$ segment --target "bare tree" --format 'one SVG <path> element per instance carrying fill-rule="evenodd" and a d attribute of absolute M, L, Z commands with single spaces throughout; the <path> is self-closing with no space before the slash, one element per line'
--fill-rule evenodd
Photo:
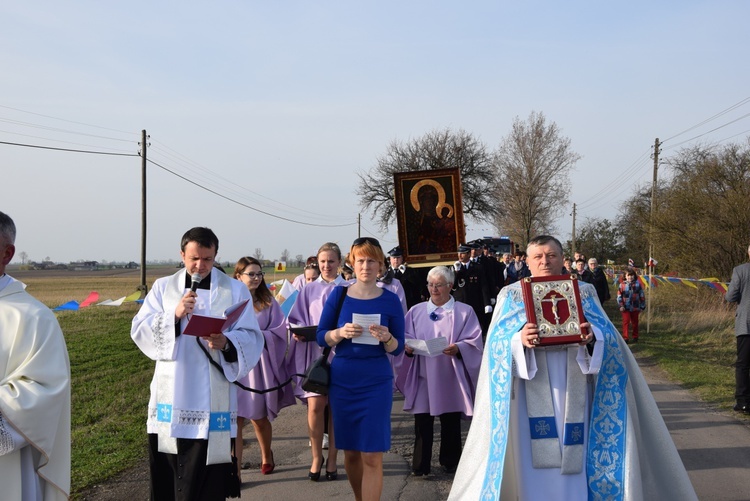
<path fill-rule="evenodd" d="M 23 265 L 25 265 L 28 259 L 28 254 L 24 251 L 22 251 L 19 255 L 21 259 Z"/>
<path fill-rule="evenodd" d="M 295 257 L 296 266 L 303 266 L 305 262 L 305 259 L 303 255 L 301 254 L 297 254 Z"/>
<path fill-rule="evenodd" d="M 554 228 L 553 222 L 567 204 L 570 187 L 569 172 L 580 156 L 571 149 L 570 139 L 564 137 L 556 123 L 552 122 L 548 124 L 543 113 L 532 112 L 525 122 L 515 117 L 511 133 L 503 139 L 495 156 L 498 183 L 495 192 L 497 197 L 499 214 L 495 222 L 497 227 L 502 233 L 509 234 L 524 247 L 533 236 L 542 232 L 552 232 Z"/>
<path fill-rule="evenodd" d="M 254 253 L 253 256 L 255 258 L 260 262 L 264 261 L 263 260 L 263 254 L 261 248 L 256 248 Z"/>
<path fill-rule="evenodd" d="M 463 192 L 463 211 L 465 215 L 479 221 L 493 222 L 497 213 L 491 188 L 495 182 L 491 155 L 487 153 L 485 145 L 464 130 L 453 131 L 448 129 L 430 131 L 422 137 L 405 142 L 396 140 L 392 141 L 382 156 L 377 159 L 377 165 L 366 174 L 359 174 L 360 182 L 357 191 L 362 208 L 371 212 L 383 231 L 387 231 L 389 224 L 395 222 L 396 214 L 393 174 L 400 172 L 449 168 L 459 168 L 461 177 Z"/>
<path fill-rule="evenodd" d="M 654 258 L 659 260 L 659 271 L 674 270 L 685 276 L 730 278 L 733 267 L 747 260 L 747 247 L 750 236 L 750 143 L 740 144 L 697 146 L 682 150 L 666 161 L 672 175 L 662 183 L 656 201 L 652 240 L 654 244 Z"/>
<path fill-rule="evenodd" d="M 281 254 L 280 259 L 280 261 L 290 264 L 290 253 L 288 249 L 284 249 Z"/>

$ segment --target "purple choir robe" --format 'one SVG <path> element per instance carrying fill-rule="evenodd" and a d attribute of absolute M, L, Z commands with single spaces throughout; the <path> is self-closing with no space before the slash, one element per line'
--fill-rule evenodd
<path fill-rule="evenodd" d="M 305 326 L 317 325 L 321 316 L 326 300 L 337 284 L 334 282 L 328 283 L 321 281 L 315 281 L 307 284 L 302 288 L 289 314 L 288 323 Z M 297 341 L 291 336 L 288 357 L 288 371 L 290 375 L 297 374 L 304 374 L 307 367 L 315 360 L 322 355 L 322 348 L 314 341 L 307 342 Z M 295 396 L 306 403 L 306 399 L 311 396 L 321 396 L 316 393 L 305 392 L 301 387 L 301 378 L 296 376 Z M 343 280 L 340 285 L 348 285 Z"/>
<path fill-rule="evenodd" d="M 247 376 L 238 381 L 249 388 L 261 390 L 277 386 L 287 381 L 289 377 L 286 363 L 287 333 L 286 319 L 278 303 L 274 299 L 268 307 L 256 313 L 257 320 L 264 338 L 265 344 L 259 361 Z M 277 391 L 260 394 L 238 388 L 237 392 L 238 406 L 238 416 L 248 419 L 260 419 L 267 416 L 271 422 L 278 414 L 280 409 L 295 404 L 294 392 L 291 385 L 287 385 Z"/>
<path fill-rule="evenodd" d="M 480 324 L 472 307 L 452 299 L 446 305 L 449 309 L 439 308 L 436 312 L 439 318 L 436 322 L 430 318 L 428 305 L 432 305 L 431 301 L 420 303 L 411 308 L 405 318 L 405 338 L 426 340 L 442 336 L 448 338 L 448 344 L 457 344 L 462 358 L 445 355 L 430 357 L 416 355 L 412 357 L 405 356 L 399 370 L 397 384 L 404 397 L 403 410 L 414 414 L 425 413 L 435 416 L 451 412 L 461 412 L 465 418 L 472 416 L 475 393 L 483 351 L 482 333 Z"/>
<path fill-rule="evenodd" d="M 297 290 L 300 291 L 302 290 L 306 283 L 305 274 L 303 273 L 295 277 L 291 285 Z"/>

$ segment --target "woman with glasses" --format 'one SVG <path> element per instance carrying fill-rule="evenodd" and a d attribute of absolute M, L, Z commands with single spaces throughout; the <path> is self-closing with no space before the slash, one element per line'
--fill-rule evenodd
<path fill-rule="evenodd" d="M 347 288 L 336 288 L 327 301 L 318 325 L 317 340 L 319 345 L 335 347 L 336 355 L 332 360 L 329 394 L 334 425 L 336 430 L 335 446 L 344 451 L 346 472 L 356 500 L 380 500 L 383 484 L 383 453 L 390 449 L 391 426 L 390 419 L 393 397 L 393 374 L 389 358 L 403 352 L 404 316 L 400 300 L 395 294 L 378 286 L 377 277 L 384 269 L 384 254 L 377 239 L 367 237 L 353 241 L 348 261 L 354 270 L 356 281 Z M 336 318 L 336 309 L 342 294 L 346 295 L 341 306 L 340 314 Z"/>
<path fill-rule="evenodd" d="M 325 303 L 335 286 L 346 283 L 338 272 L 341 262 L 341 251 L 337 244 L 329 242 L 321 246 L 316 256 L 320 275 L 315 281 L 308 283 L 301 289 L 298 297 L 289 314 L 288 323 L 294 326 L 317 326 Z M 325 475 L 327 480 L 335 480 L 337 476 L 337 451 L 333 442 L 333 427 L 325 413 L 329 397 L 303 391 L 299 377 L 295 389 L 295 394 L 307 407 L 307 421 L 312 457 L 312 464 L 308 477 L 313 481 L 318 481 L 325 462 L 323 455 L 323 436 L 325 432 L 326 421 L 328 420 L 329 452 Z M 294 334 L 289 350 L 289 374 L 304 374 L 306 369 L 311 363 L 322 355 L 322 350 L 315 341 L 310 342 L 303 337 Z"/>
<path fill-rule="evenodd" d="M 233 277 L 244 283 L 250 291 L 258 323 L 264 336 L 265 346 L 259 361 L 246 377 L 239 381 L 244 385 L 252 389 L 263 390 L 277 386 L 289 379 L 284 361 L 287 345 L 287 333 L 284 315 L 265 283 L 261 264 L 257 259 L 250 257 L 243 257 L 236 264 Z M 243 438 L 242 431 L 245 419 L 251 419 L 261 454 L 261 473 L 265 475 L 272 473 L 275 467 L 271 445 L 272 439 L 272 422 L 282 408 L 295 403 L 291 387 L 287 385 L 278 390 L 260 394 L 238 389 L 237 426 L 238 431 L 235 443 L 235 455 L 238 461 L 238 468 L 242 469 Z"/>
<path fill-rule="evenodd" d="M 455 473 L 461 454 L 461 419 L 473 416 L 473 405 L 477 380 L 483 352 L 482 331 L 475 312 L 471 306 L 454 300 L 450 293 L 454 278 L 454 271 L 442 265 L 430 270 L 427 276 L 427 283 L 430 299 L 411 308 L 405 317 L 405 340 L 419 340 L 434 343 L 436 338 L 445 338 L 445 347 L 440 354 L 417 353 L 408 343 L 405 348 L 405 358 L 400 368 L 397 384 L 404 397 L 404 411 L 414 414 L 415 426 L 415 437 L 412 472 L 416 476 L 428 475 L 431 470 L 434 416 L 439 416 L 441 425 L 439 461 L 447 473 Z"/>

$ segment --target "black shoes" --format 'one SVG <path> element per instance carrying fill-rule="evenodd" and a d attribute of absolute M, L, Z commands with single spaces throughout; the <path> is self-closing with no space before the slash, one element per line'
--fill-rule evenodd
<path fill-rule="evenodd" d="M 325 458 L 324 458 L 320 467 L 317 472 L 309 471 L 308 476 L 308 478 L 312 481 L 316 482 L 320 479 L 321 473 L 322 470 L 325 465 L 326 461 Z"/>
<path fill-rule="evenodd" d="M 733 408 L 734 411 L 741 412 L 746 414 L 750 414 L 750 405 L 746 404 L 736 404 Z"/>

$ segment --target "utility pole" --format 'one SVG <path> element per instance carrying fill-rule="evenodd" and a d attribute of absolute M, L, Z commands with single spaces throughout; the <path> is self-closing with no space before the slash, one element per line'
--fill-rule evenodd
<path fill-rule="evenodd" d="M 573 203 L 572 222 L 572 244 L 571 253 L 574 255 L 576 251 L 576 232 L 575 228 L 576 218 L 576 205 L 577 204 Z"/>
<path fill-rule="evenodd" d="M 138 290 L 142 291 L 141 297 L 144 297 L 148 290 L 146 283 L 146 256 L 147 212 L 147 191 L 146 187 L 147 173 L 147 144 L 148 137 L 145 128 L 142 132 L 140 147 L 141 145 L 142 173 L 142 217 L 141 240 L 141 264 L 140 283 Z"/>
<path fill-rule="evenodd" d="M 358 216 L 358 238 L 362 237 L 361 236 L 361 213 L 359 213 Z"/>
<path fill-rule="evenodd" d="M 647 328 L 646 332 L 650 333 L 651 307 L 651 299 L 653 284 L 653 266 L 652 261 L 654 250 L 654 220 L 656 204 L 656 193 L 660 147 L 661 144 L 659 138 L 655 138 L 653 158 L 654 159 L 653 174 L 650 215 L 649 234 L 649 252 L 647 264 L 649 280 L 649 288 L 647 298 Z"/>

